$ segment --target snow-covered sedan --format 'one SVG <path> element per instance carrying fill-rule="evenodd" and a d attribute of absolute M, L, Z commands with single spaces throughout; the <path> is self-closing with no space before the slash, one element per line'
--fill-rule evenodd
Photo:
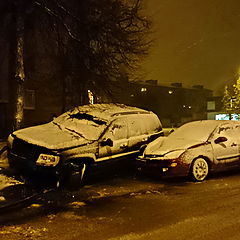
<path fill-rule="evenodd" d="M 202 120 L 187 123 L 183 125 L 167 137 L 159 137 L 147 146 L 142 156 L 138 157 L 137 162 L 137 169 L 141 171 L 170 176 L 191 176 L 194 181 L 203 181 L 208 176 L 209 172 L 218 171 L 222 171 L 233 168 L 240 167 L 240 121 L 234 121 Z"/>
<path fill-rule="evenodd" d="M 53 182 L 64 185 L 67 181 L 71 187 L 76 186 L 80 186 L 86 172 L 94 174 L 102 169 L 106 169 L 110 165 L 120 168 L 130 161 L 134 161 L 139 152 L 140 147 L 158 137 L 162 129 L 162 125 L 156 114 L 145 110 L 120 104 L 94 104 L 77 107 L 59 116 L 49 123 L 19 130 L 12 133 L 8 138 L 9 152 L 9 160 L 10 166 L 29 179 L 36 179 L 42 181 Z"/>

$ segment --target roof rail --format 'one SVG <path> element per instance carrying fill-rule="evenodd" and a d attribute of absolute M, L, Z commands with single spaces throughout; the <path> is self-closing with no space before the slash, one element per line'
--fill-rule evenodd
<path fill-rule="evenodd" d="M 122 112 L 112 114 L 111 116 L 125 115 L 140 114 L 148 114 L 152 112 L 148 111 L 142 110 L 144 111 L 136 111 Z"/>

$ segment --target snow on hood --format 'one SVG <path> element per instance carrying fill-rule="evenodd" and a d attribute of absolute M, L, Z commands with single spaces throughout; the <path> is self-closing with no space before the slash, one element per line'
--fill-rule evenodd
<path fill-rule="evenodd" d="M 13 132 L 13 136 L 14 135 L 18 138 L 23 140 L 31 144 L 32 144 L 44 147 L 50 149 L 55 150 L 67 148 L 76 146 L 88 143 L 90 141 L 89 140 L 71 131 L 65 130 L 67 129 L 60 130 L 58 126 L 51 122 L 49 123 L 37 126 L 27 128 L 23 129 Z"/>
<path fill-rule="evenodd" d="M 172 133 L 167 137 L 161 137 L 149 144 L 145 150 L 145 154 L 164 155 L 170 152 L 181 150 L 185 150 L 190 147 L 199 144 L 201 144 L 207 141 L 211 135 L 218 125 L 219 125 L 225 122 L 224 121 L 212 120 L 202 120 L 198 121 L 194 121 L 187 123 L 183 125 L 174 132 Z"/>
<path fill-rule="evenodd" d="M 172 133 L 167 137 L 160 137 L 148 145 L 146 149 L 145 150 L 145 154 L 148 155 L 164 155 L 168 153 L 180 150 L 183 150 L 183 151 L 192 146 L 206 142 L 211 134 L 217 126 L 221 123 L 220 121 L 212 120 L 203 120 L 201 121 L 195 121 L 187 123 L 183 125 L 174 132 Z"/>
<path fill-rule="evenodd" d="M 154 141 L 147 146 L 144 153 L 146 155 L 159 155 L 159 156 L 168 154 L 169 153 L 174 151 L 178 151 L 180 153 L 179 154 L 183 152 L 188 148 L 195 145 L 200 144 L 205 142 L 193 139 L 173 138 L 164 137 L 160 137 Z M 181 151 L 178 150 L 183 150 Z"/>
<path fill-rule="evenodd" d="M 183 152 L 190 147 L 194 146 L 195 145 L 204 143 L 205 142 L 193 139 L 189 139 L 177 138 L 173 139 L 166 137 L 160 137 L 154 141 L 147 146 L 144 153 L 146 155 L 159 155 L 159 156 L 168 154 L 169 153 L 174 151 L 178 151 L 179 153 Z M 183 150 L 184 151 L 179 151 L 179 150 Z"/>

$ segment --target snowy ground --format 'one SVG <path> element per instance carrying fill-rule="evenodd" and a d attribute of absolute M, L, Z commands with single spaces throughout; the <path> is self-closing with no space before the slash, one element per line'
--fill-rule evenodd
<path fill-rule="evenodd" d="M 18 184 L 21 183 L 17 181 L 3 173 L 8 167 L 8 164 L 7 153 L 5 150 L 0 156 L 0 202 L 4 201 L 5 199 L 2 195 L 1 191 L 5 188 L 9 186 Z M 6 142 L 0 142 L 0 153 L 2 148 L 6 146 Z"/>
<path fill-rule="evenodd" d="M 9 167 L 8 166 L 7 155 L 6 151 L 4 152 L 1 154 L 0 154 L 0 169 L 3 168 Z M 6 142 L 0 142 L 0 153 L 1 153 L 1 150 L 6 146 Z"/>

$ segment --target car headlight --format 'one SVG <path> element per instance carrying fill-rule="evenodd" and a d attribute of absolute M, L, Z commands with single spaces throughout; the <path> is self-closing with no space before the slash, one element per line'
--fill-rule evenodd
<path fill-rule="evenodd" d="M 40 154 L 36 162 L 36 165 L 45 166 L 49 166 L 54 167 L 59 163 L 60 159 L 60 157 L 55 155 L 44 154 Z"/>

